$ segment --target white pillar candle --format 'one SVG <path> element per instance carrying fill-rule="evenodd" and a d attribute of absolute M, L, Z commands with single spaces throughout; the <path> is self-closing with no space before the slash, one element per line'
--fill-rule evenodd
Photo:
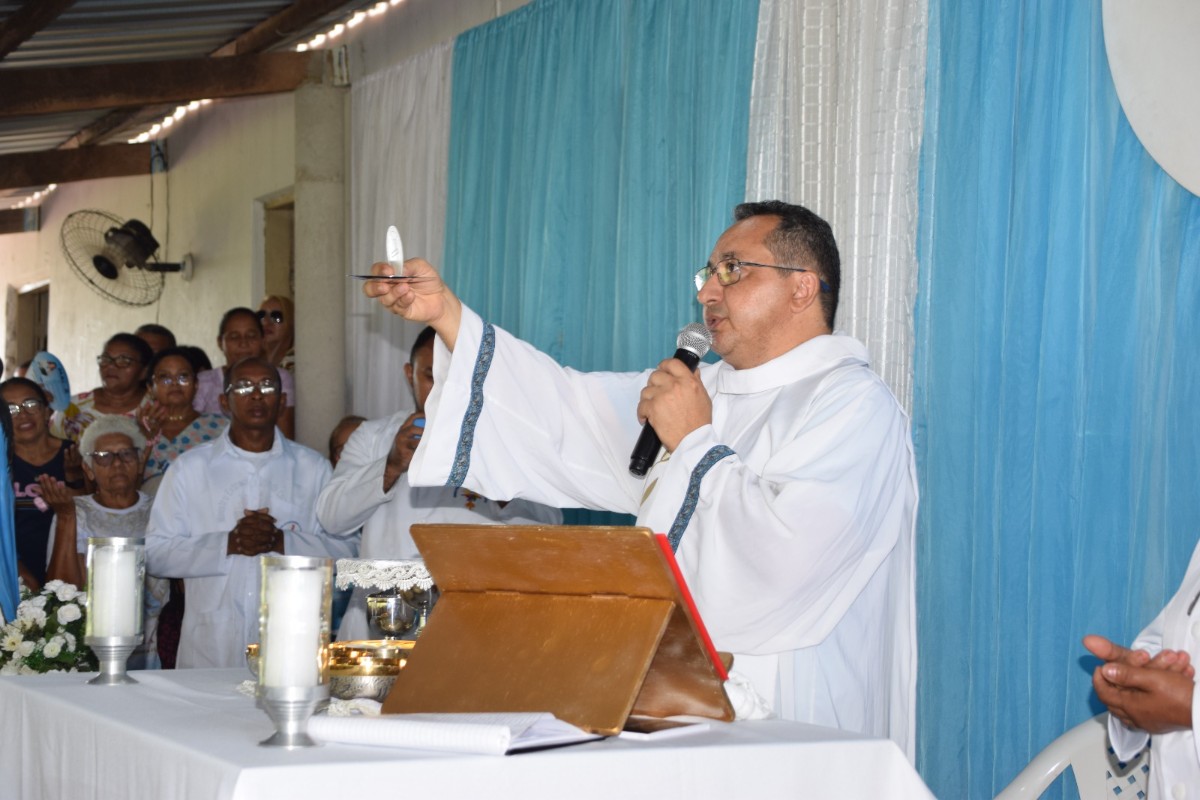
<path fill-rule="evenodd" d="M 267 569 L 266 574 L 266 621 L 260 634 L 262 639 L 261 684 L 270 687 L 314 686 L 320 682 L 319 666 L 321 639 L 324 572 L 320 570 L 296 569 Z"/>
<path fill-rule="evenodd" d="M 142 584 L 139 578 L 137 552 L 130 549 L 119 549 L 112 547 L 100 547 L 93 550 L 92 571 L 92 592 L 88 599 L 92 635 L 99 637 L 129 637 L 139 634 L 139 616 L 142 600 L 141 592 Z"/>

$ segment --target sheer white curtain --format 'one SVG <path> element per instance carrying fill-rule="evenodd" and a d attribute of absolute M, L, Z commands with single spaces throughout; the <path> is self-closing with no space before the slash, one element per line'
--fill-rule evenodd
<path fill-rule="evenodd" d="M 746 199 L 781 199 L 802 204 L 829 220 L 839 244 L 844 275 L 836 326 L 866 343 L 874 366 L 907 409 L 912 405 L 913 312 L 917 282 L 916 250 L 918 161 L 923 115 L 927 12 L 927 0 L 761 0 L 751 110 Z"/>
<path fill-rule="evenodd" d="M 420 256 L 440 266 L 444 242 L 453 41 L 449 41 L 355 83 L 351 95 L 351 192 L 350 238 L 351 270 L 365 273 L 373 262 L 385 259 L 384 240 L 387 225 L 396 225 L 402 236 L 407 257 Z M 364 296 L 356 282 L 347 300 L 347 371 L 351 384 L 350 411 L 373 419 L 413 406 L 402 368 L 419 328 L 392 315 Z"/>

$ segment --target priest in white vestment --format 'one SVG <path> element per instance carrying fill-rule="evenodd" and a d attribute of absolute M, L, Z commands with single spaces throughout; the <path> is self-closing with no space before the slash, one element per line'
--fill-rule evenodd
<path fill-rule="evenodd" d="M 426 408 L 428 423 L 409 470 L 412 484 L 464 486 L 494 498 L 520 497 L 555 506 L 582 506 L 637 514 L 638 524 L 669 535 L 697 606 L 717 648 L 735 653 L 734 669 L 779 716 L 891 738 L 913 758 L 916 657 L 913 536 L 918 493 L 907 416 L 871 368 L 863 344 L 832 331 L 841 279 L 837 249 L 829 225 L 803 207 L 774 202 L 742 205 L 696 278 L 697 295 L 720 362 L 692 371 L 672 358 L 643 374 L 583 373 L 567 369 L 471 312 L 439 279 L 402 283 L 367 282 L 363 290 L 395 313 L 436 328 L 434 387 Z M 663 443 L 663 455 L 643 479 L 630 475 L 628 461 L 643 420 L 652 425 Z M 436 269 L 420 259 L 410 259 L 404 273 L 437 278 Z M 388 264 L 375 264 L 373 274 L 392 274 Z"/>
<path fill-rule="evenodd" d="M 178 668 L 244 666 L 246 645 L 259 640 L 259 601 L 260 561 L 263 554 L 351 557 L 357 553 L 357 537 L 334 537 L 322 530 L 315 513 L 316 498 L 330 476 L 330 464 L 320 453 L 287 439 L 275 426 L 285 402 L 277 369 L 261 358 L 248 358 L 233 366 L 221 401 L 232 421 L 219 438 L 181 454 L 164 476 L 151 511 L 146 543 L 147 571 L 157 576 L 184 578 L 186 604 L 177 659 Z"/>
<path fill-rule="evenodd" d="M 425 328 L 414 343 L 405 371 L 417 410 L 413 413 L 399 412 L 386 418 L 364 422 L 352 433 L 341 453 L 332 477 L 319 496 L 316 509 L 319 521 L 327 531 L 344 532 L 362 528 L 359 558 L 417 560 L 421 558 L 409 531 L 414 523 L 503 524 L 561 524 L 561 511 L 524 500 L 496 501 L 459 486 L 412 487 L 407 474 L 412 455 L 422 437 L 425 422 L 424 407 L 433 387 L 433 328 Z M 337 633 L 338 640 L 355 640 L 371 638 L 366 615 L 366 591 L 356 587 Z"/>

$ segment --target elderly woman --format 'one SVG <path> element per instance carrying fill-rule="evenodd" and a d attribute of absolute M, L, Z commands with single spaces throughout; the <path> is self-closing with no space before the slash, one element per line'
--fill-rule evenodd
<path fill-rule="evenodd" d="M 193 404 L 197 411 L 224 414 L 220 404 L 225 388 L 225 376 L 229 368 L 245 358 L 262 356 L 264 351 L 263 326 L 254 310 L 238 306 L 226 312 L 221 321 L 219 329 L 218 344 L 225 358 L 224 367 L 201 372 L 198 376 L 197 392 Z M 281 389 L 286 405 L 279 417 L 277 425 L 287 438 L 294 438 L 295 391 L 294 382 L 290 372 L 280 369 Z"/>
<path fill-rule="evenodd" d="M 216 438 L 228 424 L 228 418 L 220 414 L 197 411 L 193 406 L 197 389 L 197 368 L 183 348 L 168 348 L 156 354 L 149 367 L 152 404 L 138 417 L 149 440 L 149 448 L 143 472 L 144 485 L 142 489 L 153 496 L 163 474 L 171 463 L 183 452 L 197 445 Z"/>
<path fill-rule="evenodd" d="M 146 442 L 136 422 L 127 417 L 116 415 L 100 415 L 86 428 L 79 442 L 84 471 L 97 487 L 94 494 L 69 498 L 44 485 L 44 492 L 56 510 L 54 541 L 69 541 L 78 555 L 79 569 L 83 572 L 88 537 L 140 538 L 144 536 L 152 503 L 150 497 L 139 490 L 142 471 L 142 455 Z M 129 664 L 131 668 L 157 668 L 159 664 L 156 643 L 157 616 L 167 598 L 168 581 L 146 575 L 144 642 L 135 649 Z"/>
<path fill-rule="evenodd" d="M 295 366 L 294 336 L 294 305 L 290 298 L 277 295 L 269 295 L 261 302 L 257 313 L 263 328 L 265 350 L 264 354 L 271 364 L 279 368 L 294 372 Z"/>
<path fill-rule="evenodd" d="M 67 495 L 83 485 L 77 452 L 73 444 L 51 436 L 49 428 L 50 412 L 48 398 L 41 387 L 27 378 L 13 378 L 0 384 L 0 392 L 12 421 L 12 447 L 11 478 L 15 496 L 14 512 L 16 550 L 20 576 L 31 589 L 37 590 L 50 578 L 77 584 L 78 579 L 73 548 L 62 548 L 48 555 L 47 550 L 53 518 L 51 507 L 43 496 L 42 486 L 48 482 L 59 485 Z M 73 489 L 69 491 L 63 482 L 70 483 Z"/>
<path fill-rule="evenodd" d="M 84 392 L 72 397 L 72 408 L 68 408 L 62 423 L 64 436 L 77 442 L 86 428 L 99 414 L 114 414 L 134 418 L 142 408 L 151 402 L 146 390 L 147 368 L 153 356 L 152 350 L 141 338 L 129 333 L 118 333 L 109 339 L 97 359 L 101 377 L 101 386 L 89 392 Z"/>

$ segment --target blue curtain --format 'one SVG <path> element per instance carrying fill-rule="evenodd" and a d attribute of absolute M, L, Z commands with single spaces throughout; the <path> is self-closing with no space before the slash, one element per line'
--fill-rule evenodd
<path fill-rule="evenodd" d="M 15 524 L 14 520 L 15 500 L 10 469 L 10 458 L 9 435 L 11 431 L 11 422 L 6 408 L 0 412 L 0 608 L 6 621 L 14 621 L 19 600 L 18 563 L 15 546 Z"/>
<path fill-rule="evenodd" d="M 992 797 L 1044 745 L 1100 708 L 1090 687 L 1091 660 L 1079 640 L 1091 631 L 1128 643 L 1178 587 L 1200 527 L 1200 377 L 1195 354 L 1200 348 L 1200 200 L 1170 179 L 1144 152 L 1119 108 L 1104 53 L 1100 1 L 971 3 L 932 0 L 922 161 L 914 428 L 923 494 L 919 528 L 920 675 L 918 767 L 939 797 Z"/>
<path fill-rule="evenodd" d="M 758 0 L 541 0 L 460 36 L 455 45 L 444 272 L 450 285 L 486 319 L 535 344 L 565 364 L 582 369 L 644 369 L 672 353 L 678 329 L 699 317 L 691 275 L 702 265 L 744 194 L 749 102 L 758 9 Z"/>

